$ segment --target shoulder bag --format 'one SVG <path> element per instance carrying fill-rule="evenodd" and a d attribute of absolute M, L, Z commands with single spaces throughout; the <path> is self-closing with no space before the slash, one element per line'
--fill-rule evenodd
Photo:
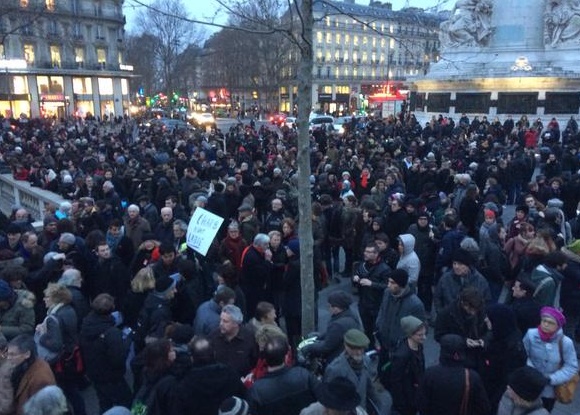
<path fill-rule="evenodd" d="M 562 384 L 554 386 L 555 397 L 557 401 L 564 404 L 568 404 L 572 402 L 574 397 L 575 391 L 579 381 L 580 381 L 580 377 L 578 373 L 575 373 L 571 379 Z M 563 350 L 563 341 L 561 337 L 558 343 L 558 347 L 560 356 L 560 368 L 564 367 Z"/>

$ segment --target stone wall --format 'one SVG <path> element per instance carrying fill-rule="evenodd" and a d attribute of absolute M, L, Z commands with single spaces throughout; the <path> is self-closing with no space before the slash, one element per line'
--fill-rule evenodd
<path fill-rule="evenodd" d="M 20 206 L 27 209 L 35 222 L 35 228 L 38 221 L 41 227 L 44 217 L 46 204 L 53 205 L 58 207 L 65 199 L 54 193 L 31 186 L 27 181 L 22 181 L 14 180 L 11 174 L 0 174 L 0 210 L 9 217 L 14 206 Z"/>

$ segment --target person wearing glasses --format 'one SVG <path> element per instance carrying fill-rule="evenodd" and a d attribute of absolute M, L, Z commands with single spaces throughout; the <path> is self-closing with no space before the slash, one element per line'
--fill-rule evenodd
<path fill-rule="evenodd" d="M 13 384 L 15 388 L 14 395 L 14 405 L 15 413 L 19 415 L 23 413 L 23 407 L 27 400 L 37 392 L 47 386 L 57 384 L 52 370 L 47 362 L 38 357 L 35 342 L 33 336 L 28 334 L 23 334 L 15 337 L 9 343 L 4 357 L 14 365 L 14 371 L 12 375 Z"/>

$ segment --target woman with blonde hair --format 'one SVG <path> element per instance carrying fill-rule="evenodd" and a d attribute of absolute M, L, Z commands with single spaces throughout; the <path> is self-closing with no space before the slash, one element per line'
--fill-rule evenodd
<path fill-rule="evenodd" d="M 152 267 L 148 266 L 140 269 L 131 281 L 131 287 L 123 300 L 123 303 L 121 309 L 123 316 L 124 325 L 127 327 L 134 328 L 137 323 L 139 313 L 143 306 L 145 299 L 150 291 L 155 287 L 155 279 Z"/>
<path fill-rule="evenodd" d="M 262 352 L 269 341 L 275 338 L 283 338 L 286 342 L 288 339 L 285 333 L 276 324 L 262 324 L 257 330 L 255 334 L 255 339 L 260 352 Z M 255 366 L 248 375 L 243 378 L 244 385 L 249 388 L 253 385 L 255 381 L 261 378 L 267 374 L 268 370 L 267 364 L 264 357 L 260 357 Z M 289 367 L 292 365 L 292 353 L 290 347 L 285 357 L 285 365 Z"/>

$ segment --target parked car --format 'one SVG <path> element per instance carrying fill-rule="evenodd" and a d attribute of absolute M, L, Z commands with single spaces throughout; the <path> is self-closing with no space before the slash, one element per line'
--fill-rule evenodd
<path fill-rule="evenodd" d="M 326 128 L 328 132 L 334 131 L 335 129 L 334 124 L 335 122 L 333 117 L 329 116 L 316 116 L 318 117 L 311 118 L 309 124 L 309 131 L 311 132 L 316 129 L 319 128 Z"/>

